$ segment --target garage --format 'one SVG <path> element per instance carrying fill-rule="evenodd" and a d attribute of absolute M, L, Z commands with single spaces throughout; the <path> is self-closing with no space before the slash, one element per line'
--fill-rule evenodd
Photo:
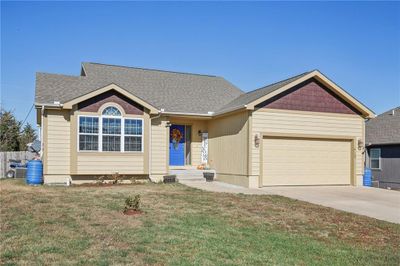
<path fill-rule="evenodd" d="M 351 144 L 351 140 L 319 139 L 314 138 L 270 137 L 264 137 L 262 145 L 262 158 L 261 162 L 262 174 L 262 186 L 292 185 L 351 185 L 352 167 Z"/>

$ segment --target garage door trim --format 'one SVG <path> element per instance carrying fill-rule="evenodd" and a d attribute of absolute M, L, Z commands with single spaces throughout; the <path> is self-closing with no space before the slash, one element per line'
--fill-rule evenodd
<path fill-rule="evenodd" d="M 285 133 L 272 132 L 260 132 L 260 139 L 261 139 L 259 147 L 260 154 L 259 167 L 259 187 L 263 187 L 263 140 L 266 138 L 278 139 L 281 138 L 283 139 L 288 138 L 299 139 L 322 140 L 340 140 L 349 141 L 351 146 L 351 152 L 350 156 L 351 160 L 350 164 L 351 170 L 350 184 L 353 185 L 355 184 L 356 173 L 355 172 L 355 145 L 357 138 L 353 136 L 328 135 L 310 134 Z"/>

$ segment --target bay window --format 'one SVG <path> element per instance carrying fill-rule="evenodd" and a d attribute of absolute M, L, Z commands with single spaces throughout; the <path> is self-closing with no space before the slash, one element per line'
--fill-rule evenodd
<path fill-rule="evenodd" d="M 141 119 L 123 117 L 120 111 L 115 106 L 111 106 L 104 109 L 100 117 L 92 116 L 79 116 L 78 137 L 79 135 L 79 151 L 93 151 L 116 152 L 143 152 L 143 120 Z"/>

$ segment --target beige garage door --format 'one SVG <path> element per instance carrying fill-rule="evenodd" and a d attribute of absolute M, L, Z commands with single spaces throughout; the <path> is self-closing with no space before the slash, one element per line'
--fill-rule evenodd
<path fill-rule="evenodd" d="M 351 184 L 351 141 L 312 139 L 282 138 L 264 138 L 262 148 L 262 162 L 263 186 L 284 185 L 326 185 L 347 184 Z"/>

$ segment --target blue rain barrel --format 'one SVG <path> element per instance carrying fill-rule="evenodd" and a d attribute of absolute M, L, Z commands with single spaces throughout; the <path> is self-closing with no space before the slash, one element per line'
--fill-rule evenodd
<path fill-rule="evenodd" d="M 365 168 L 363 178 L 363 185 L 366 186 L 371 187 L 372 185 L 372 172 L 370 168 Z"/>
<path fill-rule="evenodd" d="M 32 160 L 27 163 L 26 179 L 26 183 L 31 185 L 35 185 L 42 184 L 43 182 L 43 165 L 41 160 Z"/>

